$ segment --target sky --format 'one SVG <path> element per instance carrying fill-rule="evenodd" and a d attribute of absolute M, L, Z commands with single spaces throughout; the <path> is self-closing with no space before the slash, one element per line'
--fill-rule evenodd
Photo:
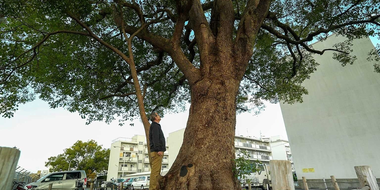
<path fill-rule="evenodd" d="M 89 125 L 84 124 L 86 121 L 81 118 L 78 113 L 72 113 L 62 108 L 50 109 L 48 103 L 38 99 L 37 100 L 21 105 L 13 118 L 0 118 L 0 146 L 5 147 L 17 147 L 21 152 L 18 165 L 27 170 L 34 173 L 40 170 L 47 170 L 45 163 L 49 157 L 58 155 L 63 153 L 65 148 L 70 148 L 73 144 L 79 140 L 86 142 L 92 139 L 104 148 L 110 148 L 112 141 L 120 137 L 127 138 L 131 138 L 135 135 L 145 135 L 142 123 L 138 120 L 134 122 L 134 126 L 127 124 L 121 127 L 116 121 L 109 124 L 102 122 L 94 122 Z M 251 136 L 260 137 L 260 134 L 267 137 L 281 135 L 285 140 L 287 138 L 280 107 L 278 104 L 269 104 L 268 102 L 266 109 L 256 116 L 252 113 L 245 113 L 237 115 L 236 135 Z M 179 113 L 165 115 L 160 122 L 166 138 L 172 132 L 185 128 L 188 116 L 188 111 Z"/>
<path fill-rule="evenodd" d="M 45 163 L 49 157 L 63 153 L 65 148 L 70 148 L 76 141 L 81 140 L 86 142 L 90 140 L 94 140 L 104 148 L 110 148 L 112 141 L 120 137 L 126 138 L 130 138 L 135 135 L 144 135 L 143 124 L 139 121 L 134 121 L 134 126 L 127 124 L 121 127 L 115 122 L 108 124 L 101 122 L 94 122 L 87 126 L 84 120 L 76 113 L 71 113 L 62 108 L 50 109 L 47 103 L 39 99 L 19 106 L 19 110 L 15 113 L 14 117 L 9 119 L 0 117 L 0 147 L 17 147 L 21 152 L 18 165 L 27 170 L 34 173 L 40 170 L 46 170 Z M 260 135 L 267 137 L 276 136 L 280 136 L 286 140 L 287 138 L 286 131 L 279 104 L 274 104 L 266 103 L 266 108 L 258 116 L 251 113 L 237 114 L 236 135 L 251 136 L 260 137 Z M 165 115 L 162 119 L 161 123 L 165 136 L 168 137 L 169 133 L 185 128 L 188 116 L 188 110 L 182 113 Z M 378 38 L 371 37 L 372 42 L 376 44 L 380 43 Z"/>

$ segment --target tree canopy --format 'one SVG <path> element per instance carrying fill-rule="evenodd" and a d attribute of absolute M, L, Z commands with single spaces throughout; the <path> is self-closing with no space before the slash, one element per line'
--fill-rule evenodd
<path fill-rule="evenodd" d="M 222 36 L 223 31 L 228 31 L 232 34 L 229 38 L 237 43 L 251 40 L 253 45 L 250 51 L 249 63 L 240 86 L 238 101 L 238 110 L 244 111 L 248 110 L 246 102 L 259 106 L 261 100 L 293 102 L 302 100 L 302 95 L 308 92 L 300 85 L 318 66 L 311 55 L 331 51 L 335 51 L 334 58 L 345 64 L 352 63 L 355 59 L 349 55 L 351 39 L 379 35 L 379 0 L 312 0 L 272 1 L 268 12 L 255 38 L 246 34 L 254 27 L 249 19 L 257 14 L 250 9 L 261 4 L 255 0 L 234 1 L 225 5 L 218 5 L 219 1 L 206 0 L 201 2 L 186 0 L 179 1 L 159 0 L 136 1 L 122 0 L 107 1 L 99 0 L 71 1 L 35 0 L 22 1 L 2 0 L 1 5 L 0 40 L 0 91 L 1 113 L 3 117 L 11 117 L 19 104 L 33 100 L 36 95 L 48 102 L 52 108 L 63 107 L 72 112 L 76 111 L 89 121 L 102 120 L 108 122 L 121 118 L 120 122 L 137 117 L 136 91 L 130 74 L 131 69 L 122 56 L 130 56 L 125 38 L 142 28 L 133 42 L 132 49 L 139 81 L 143 92 L 145 106 L 148 112 L 155 110 L 177 110 L 190 100 L 189 83 L 193 83 L 194 70 L 202 68 L 201 57 L 201 35 L 194 24 L 205 22 L 214 36 Z M 325 49 L 315 49 L 310 45 L 317 40 L 323 41 L 331 33 L 347 36 L 348 41 Z M 221 21 L 229 14 L 234 14 L 228 27 L 220 28 Z M 198 4 L 203 12 L 195 12 L 193 4 Z M 204 17 L 202 21 L 192 20 Z M 190 14 L 204 14 L 194 16 Z M 226 12 L 222 12 L 227 7 Z"/>
<path fill-rule="evenodd" d="M 90 140 L 87 142 L 85 142 L 78 140 L 74 145 L 69 148 L 65 149 L 63 153 L 56 156 L 49 157 L 47 162 L 45 163 L 46 167 L 51 166 L 50 172 L 60 171 L 75 170 L 85 170 L 89 174 L 95 171 L 99 173 L 109 169 L 108 168 L 110 151 L 109 149 L 103 149 L 102 146 L 97 144 L 94 140 Z"/>

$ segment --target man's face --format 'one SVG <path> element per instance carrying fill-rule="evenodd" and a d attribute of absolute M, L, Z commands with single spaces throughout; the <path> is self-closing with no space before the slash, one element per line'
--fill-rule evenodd
<path fill-rule="evenodd" d="M 159 123 L 161 119 L 161 118 L 156 112 L 156 118 L 155 118 L 157 123 Z"/>

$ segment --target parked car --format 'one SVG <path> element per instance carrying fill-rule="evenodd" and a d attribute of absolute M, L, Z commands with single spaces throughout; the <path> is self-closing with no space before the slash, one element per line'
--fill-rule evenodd
<path fill-rule="evenodd" d="M 27 189 L 37 190 L 44 189 L 48 189 L 50 184 L 52 184 L 52 189 L 66 189 L 81 190 L 85 189 L 85 188 L 87 184 L 87 178 L 86 174 L 84 170 L 76 170 L 74 171 L 69 171 L 55 172 L 47 175 L 35 182 L 26 185 Z"/>
<path fill-rule="evenodd" d="M 122 183 L 123 183 L 123 189 L 129 190 L 132 189 L 131 186 L 135 178 L 129 178 L 125 179 Z"/>
<path fill-rule="evenodd" d="M 111 188 L 116 186 L 115 182 L 113 181 L 103 181 L 101 185 L 101 189 L 100 187 L 101 190 L 105 190 L 108 188 L 106 187 L 111 187 Z"/>
<path fill-rule="evenodd" d="M 149 189 L 150 177 L 151 176 L 147 175 L 145 176 L 140 176 L 134 179 L 131 185 L 131 188 L 134 189 Z"/>
<path fill-rule="evenodd" d="M 33 186 L 37 186 L 37 184 L 38 184 L 48 176 L 49 175 L 46 175 L 42 177 L 35 182 L 30 183 L 25 185 L 24 189 L 28 189 L 26 190 L 32 189 Z"/>

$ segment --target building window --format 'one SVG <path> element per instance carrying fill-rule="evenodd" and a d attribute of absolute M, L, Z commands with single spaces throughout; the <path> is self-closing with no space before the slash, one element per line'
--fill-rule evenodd
<path fill-rule="evenodd" d="M 138 163 L 142 163 L 142 160 L 139 160 Z"/>
<path fill-rule="evenodd" d="M 138 151 L 139 154 L 142 154 L 142 151 Z"/>
<path fill-rule="evenodd" d="M 167 168 L 167 165 L 163 165 L 162 168 L 165 169 Z"/>
<path fill-rule="evenodd" d="M 142 172 L 141 168 L 140 170 L 139 168 L 138 172 Z"/>
<path fill-rule="evenodd" d="M 143 142 L 139 142 L 139 145 L 143 145 Z"/>
<path fill-rule="evenodd" d="M 167 156 L 164 156 L 163 159 L 167 159 Z"/>
<path fill-rule="evenodd" d="M 147 164 L 143 165 L 146 167 L 144 168 L 149 168 L 149 165 Z"/>

